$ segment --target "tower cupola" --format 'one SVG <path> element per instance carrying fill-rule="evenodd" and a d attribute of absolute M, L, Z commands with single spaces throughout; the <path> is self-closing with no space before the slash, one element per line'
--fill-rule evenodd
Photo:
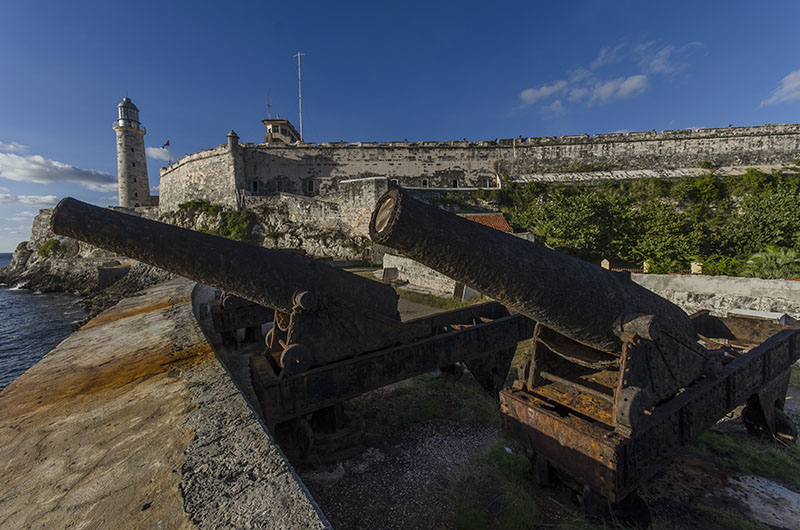
<path fill-rule="evenodd" d="M 139 110 L 129 97 L 125 97 L 122 102 L 118 104 L 118 117 L 117 126 L 122 127 L 140 128 L 139 115 Z"/>

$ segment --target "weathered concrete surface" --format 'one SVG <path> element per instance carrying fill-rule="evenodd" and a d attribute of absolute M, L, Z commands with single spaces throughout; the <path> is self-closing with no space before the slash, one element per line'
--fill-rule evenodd
<path fill-rule="evenodd" d="M 690 314 L 702 309 L 706 309 L 717 315 L 724 316 L 726 312 L 735 309 L 745 309 L 786 313 L 794 317 L 800 317 L 800 282 L 789 280 L 768 280 L 756 278 L 698 275 L 676 275 L 632 274 L 632 280 L 676 304 Z"/>
<path fill-rule="evenodd" d="M 127 299 L 93 319 L 0 393 L 0 528 L 322 528 L 328 525 L 322 514 L 229 378 L 200 331 L 192 312 L 192 282 L 175 279 Z"/>

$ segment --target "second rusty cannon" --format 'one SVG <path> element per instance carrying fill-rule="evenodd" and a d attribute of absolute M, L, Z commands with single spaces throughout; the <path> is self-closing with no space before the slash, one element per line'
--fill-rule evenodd
<path fill-rule="evenodd" d="M 528 241 L 485 227 L 419 201 L 397 188 L 381 196 L 369 222 L 371 239 L 493 298 L 537 321 L 531 358 L 513 387 L 500 392 L 504 426 L 532 454 L 537 478 L 545 483 L 554 471 L 583 487 L 583 500 L 602 497 L 611 503 L 635 504 L 632 494 L 643 482 L 663 467 L 683 444 L 689 443 L 735 407 L 748 403 L 743 414 L 748 430 L 790 440 L 797 438 L 797 429 L 782 411 L 792 363 L 800 356 L 800 330 L 786 329 L 745 351 L 724 347 L 712 339 L 736 335 L 724 320 L 704 315 L 687 316 L 679 307 L 633 282 L 629 273 L 612 272 Z M 586 503 L 607 507 L 608 502 Z"/>
<path fill-rule="evenodd" d="M 285 447 L 307 456 L 315 440 L 308 419 L 327 426 L 342 419 L 340 403 L 364 392 L 459 362 L 466 363 L 476 380 L 493 395 L 502 387 L 518 342 L 533 335 L 533 323 L 528 318 L 510 313 L 499 303 L 491 302 L 403 322 L 397 310 L 398 296 L 392 287 L 292 252 L 268 249 L 93 206 L 67 197 L 54 210 L 51 222 L 53 231 L 170 271 L 274 310 L 274 325 L 266 338 L 266 353 L 251 358 L 252 383 L 266 424 L 279 436 Z"/>

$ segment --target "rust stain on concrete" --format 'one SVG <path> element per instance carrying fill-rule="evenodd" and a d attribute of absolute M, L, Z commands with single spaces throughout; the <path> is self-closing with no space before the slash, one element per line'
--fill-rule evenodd
<path fill-rule="evenodd" d="M 142 304 L 131 303 L 131 301 L 136 301 L 136 298 L 123 300 L 116 306 L 110 310 L 102 313 L 85 324 L 81 329 L 89 329 L 93 327 L 104 325 L 108 323 L 143 314 L 150 313 L 190 302 L 189 296 L 175 300 L 165 300 L 152 303 L 148 305 Z"/>
<path fill-rule="evenodd" d="M 36 365 L 0 393 L 0 528 L 155 528 L 194 528 L 184 509 L 180 486 L 184 452 L 195 434 L 186 421 L 186 413 L 194 407 L 187 381 L 181 377 L 181 371 L 194 364 L 213 360 L 213 354 L 196 325 L 189 304 L 192 282 L 177 280 L 156 287 L 108 311 L 68 338 Z"/>

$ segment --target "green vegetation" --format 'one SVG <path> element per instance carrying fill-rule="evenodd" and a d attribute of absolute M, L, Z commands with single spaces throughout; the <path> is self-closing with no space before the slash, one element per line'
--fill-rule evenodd
<path fill-rule="evenodd" d="M 498 440 L 485 452 L 474 457 L 451 476 L 449 485 L 455 508 L 454 523 L 457 528 L 465 530 L 480 530 L 491 528 L 506 530 L 536 529 L 540 522 L 540 512 L 535 500 L 535 494 L 530 478 L 530 464 L 526 456 L 506 452 L 504 440 Z"/>
<path fill-rule="evenodd" d="M 469 301 L 464 301 L 452 298 L 438 296 L 430 294 L 413 291 L 395 286 L 395 290 L 398 294 L 400 298 L 414 302 L 446 310 L 458 309 L 489 301 L 488 298 L 482 297 Z"/>
<path fill-rule="evenodd" d="M 681 272 L 687 270 L 691 261 L 702 261 L 708 273 L 735 275 L 748 274 L 761 277 L 789 277 L 800 275 L 800 177 L 795 166 L 787 171 L 768 174 L 752 169 L 739 176 L 718 176 L 708 164 L 708 173 L 701 177 L 677 179 L 641 179 L 626 181 L 605 181 L 598 184 L 564 185 L 531 182 L 525 185 L 513 183 L 492 191 L 482 190 L 473 195 L 472 200 L 489 201 L 501 209 L 514 229 L 532 232 L 540 243 L 586 260 L 614 259 L 631 262 L 650 262 L 651 272 Z"/>
<path fill-rule="evenodd" d="M 748 518 L 745 515 L 733 512 L 717 509 L 706 505 L 698 504 L 695 507 L 698 512 L 707 518 L 727 528 L 735 530 L 767 530 L 769 527 L 762 523 Z"/>
<path fill-rule="evenodd" d="M 418 407 L 407 413 L 401 415 L 401 420 L 403 424 L 422 423 L 435 419 L 439 419 L 445 416 L 444 409 L 439 404 L 428 402 L 423 402 L 418 405 Z"/>
<path fill-rule="evenodd" d="M 722 433 L 708 431 L 698 438 L 691 446 L 693 451 L 700 457 L 706 460 L 714 461 L 723 467 L 742 475 L 757 475 L 778 480 L 800 488 L 800 448 L 799 444 L 783 445 L 773 441 L 762 441 L 744 434 Z"/>
<path fill-rule="evenodd" d="M 800 387 L 800 367 L 795 364 L 791 367 L 790 381 L 788 385 L 796 387 Z"/>
<path fill-rule="evenodd" d="M 51 238 L 46 241 L 37 251 L 38 255 L 43 258 L 48 258 L 52 254 L 57 254 L 67 249 L 57 239 Z"/>
<path fill-rule="evenodd" d="M 220 205 L 212 204 L 200 199 L 195 199 L 178 205 L 179 210 L 191 212 L 201 211 L 209 215 L 219 217 L 219 224 L 217 228 L 199 228 L 202 232 L 252 244 L 261 244 L 259 238 L 252 232 L 257 222 L 257 217 L 254 212 L 247 210 L 226 210 Z"/>
<path fill-rule="evenodd" d="M 187 210 L 191 211 L 196 210 L 201 210 L 206 213 L 212 215 L 219 215 L 223 210 L 222 206 L 208 203 L 208 202 L 201 199 L 194 199 L 178 205 L 179 210 Z"/>
<path fill-rule="evenodd" d="M 248 210 L 237 210 L 235 211 L 224 211 L 220 213 L 220 224 L 216 235 L 239 241 L 255 244 L 259 243 L 258 239 L 253 233 L 253 229 L 257 221 L 256 215 L 252 212 Z"/>
<path fill-rule="evenodd" d="M 754 254 L 746 263 L 743 268 L 743 272 L 745 276 L 756 277 L 768 279 L 779 279 L 788 277 L 795 278 L 800 277 L 800 255 L 795 249 L 789 249 L 768 245 L 765 251 Z"/>
<path fill-rule="evenodd" d="M 499 424 L 500 419 L 499 408 L 496 401 L 477 387 L 472 385 L 464 385 L 433 374 L 423 374 L 412 379 L 411 385 L 396 388 L 393 392 L 393 396 L 397 397 L 412 393 L 415 385 L 422 385 L 428 390 L 447 392 L 447 400 L 434 400 L 424 401 L 415 408 L 401 415 L 401 421 L 406 424 L 426 422 L 435 419 L 447 419 L 458 422 L 485 424 Z"/>

